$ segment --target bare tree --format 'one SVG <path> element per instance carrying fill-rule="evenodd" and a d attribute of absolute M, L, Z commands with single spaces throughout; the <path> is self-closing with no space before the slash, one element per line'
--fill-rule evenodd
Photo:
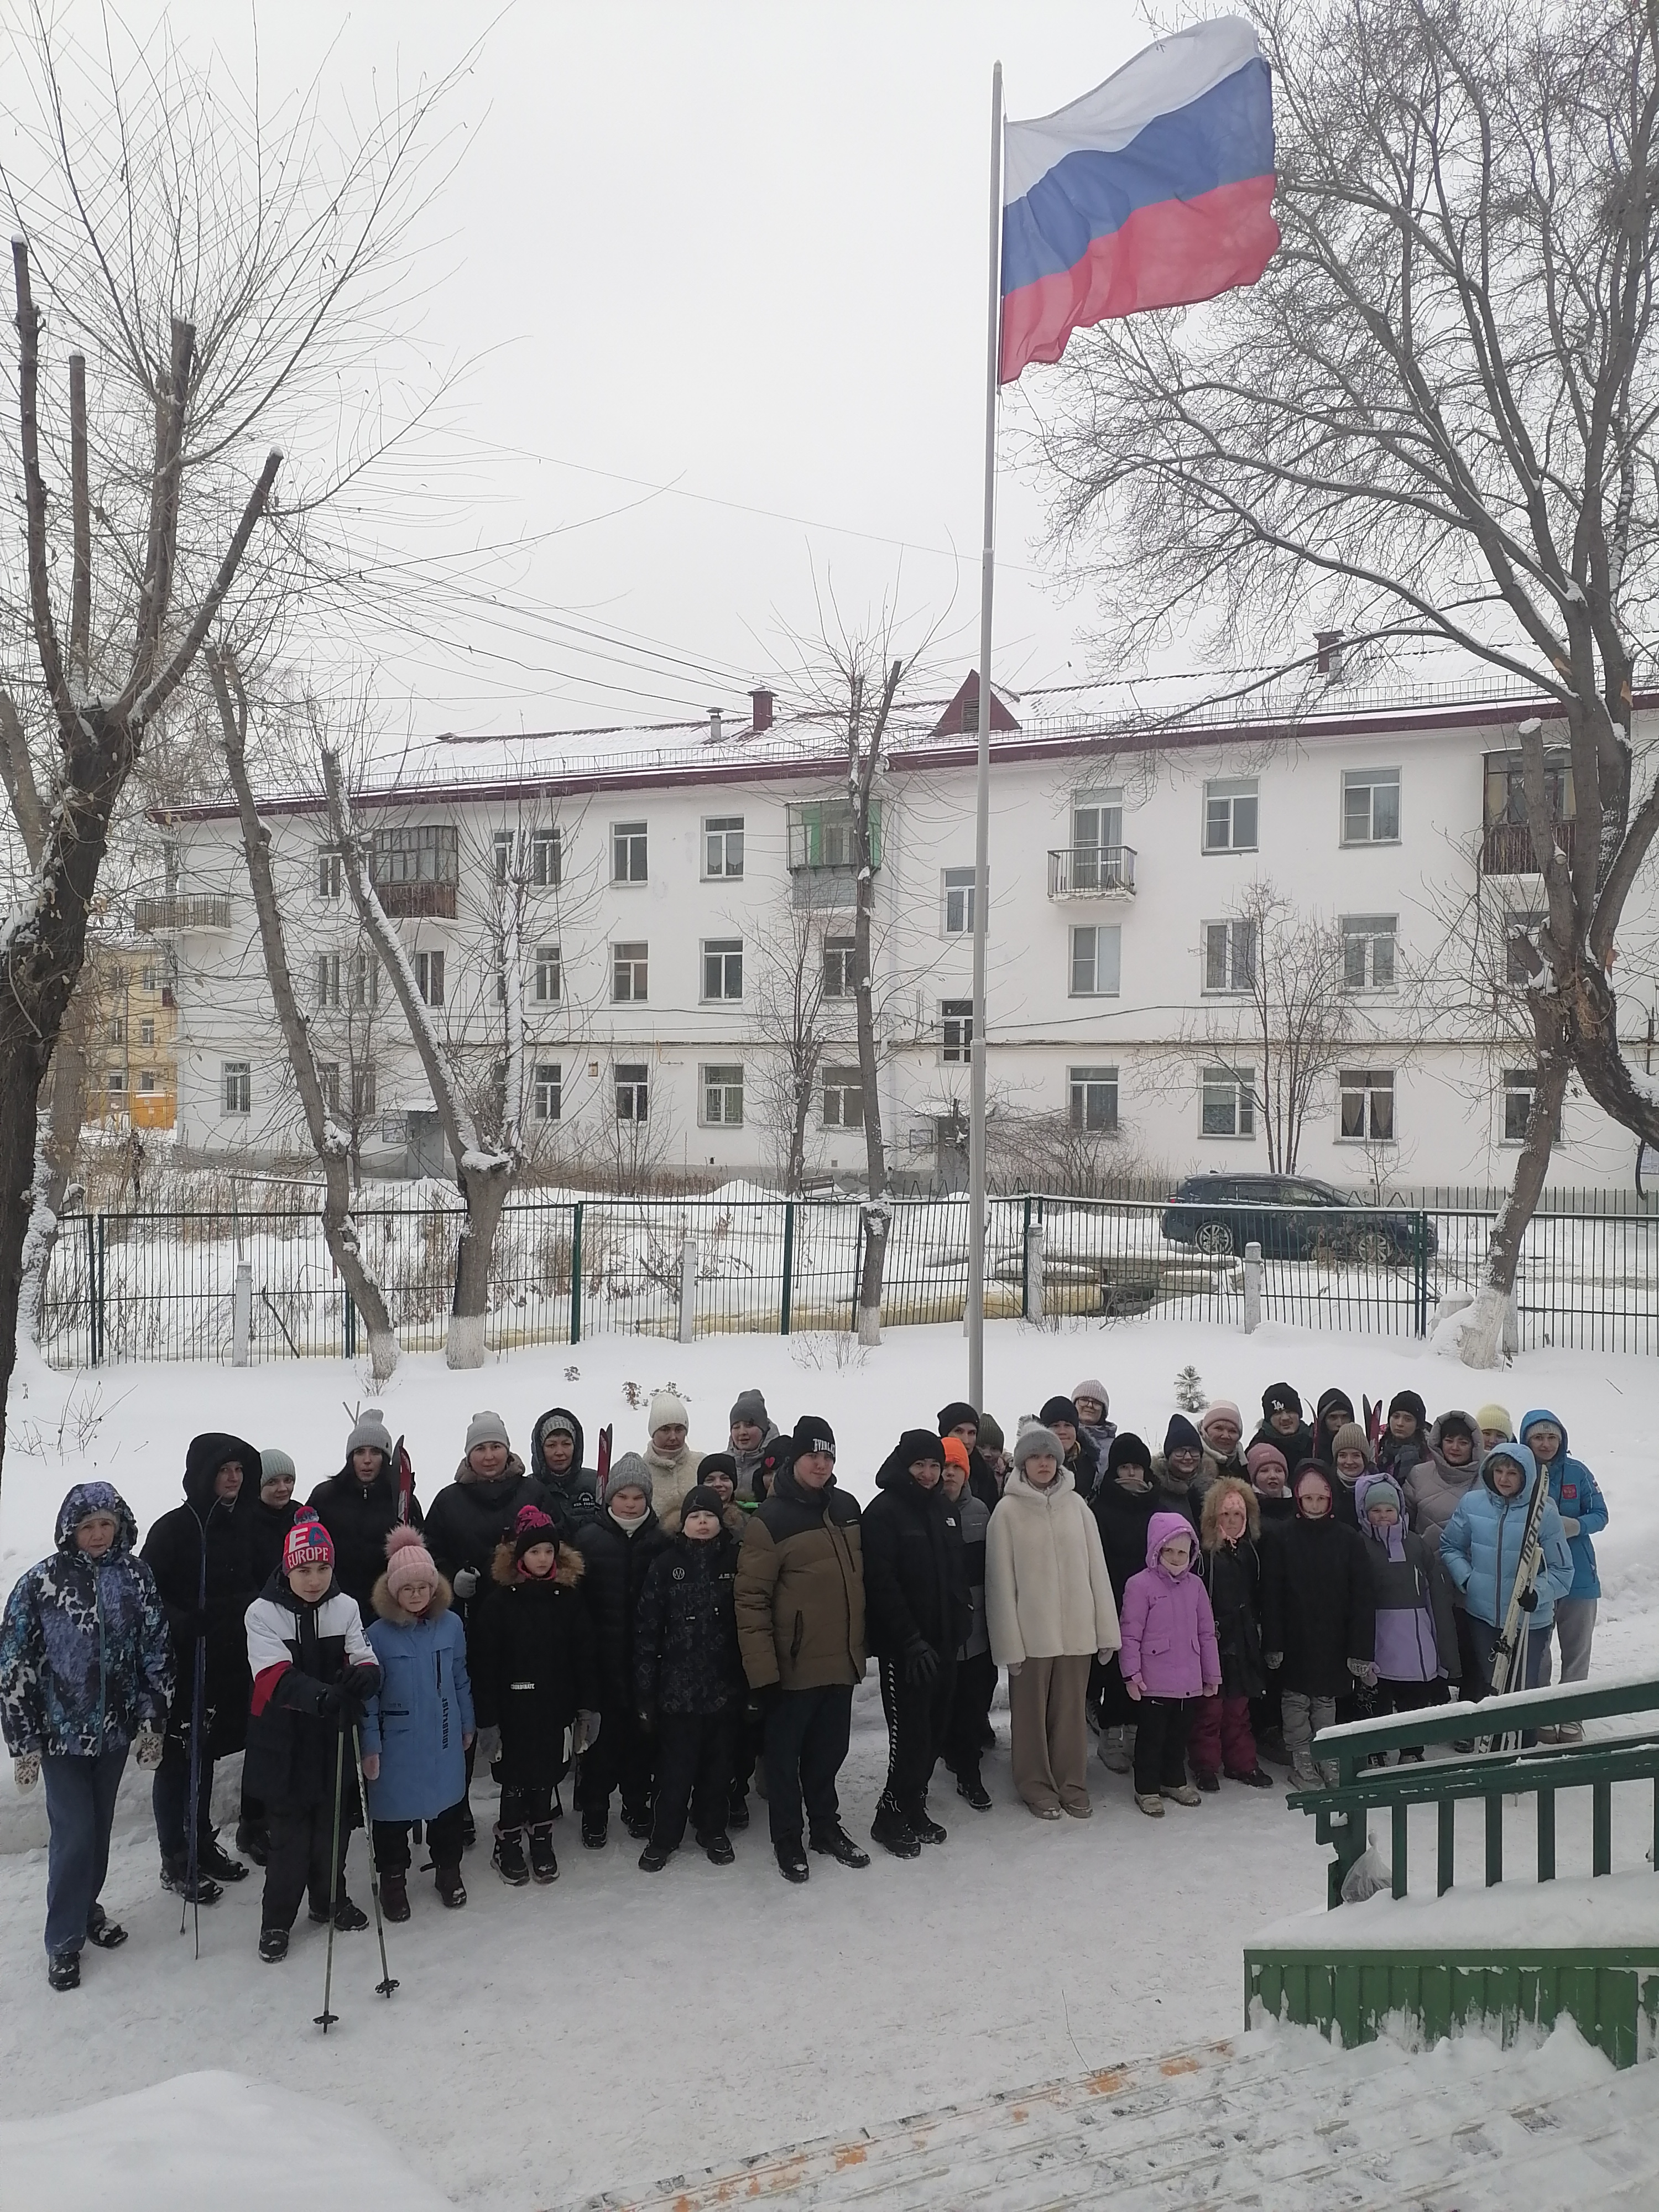
<path fill-rule="evenodd" d="M 224 757 L 236 799 L 267 980 L 310 1139 L 324 1176 L 323 1231 L 329 1252 L 368 1329 L 370 1364 L 376 1382 L 388 1379 L 398 1361 L 399 1349 L 380 1285 L 365 1263 L 352 1211 L 353 1128 L 340 1119 L 338 1098 L 328 1100 L 308 1024 L 301 1010 L 288 955 L 283 917 L 271 861 L 270 832 L 259 817 L 247 766 L 248 701 L 240 672 L 233 658 L 210 647 L 206 661 L 221 720 Z"/>
<path fill-rule="evenodd" d="M 1316 592 L 1326 615 L 1358 639 L 1436 638 L 1534 686 L 1571 759 L 1577 819 L 1570 831 L 1548 790 L 1541 726 L 1522 734 L 1527 822 L 1548 907 L 1529 995 L 1538 1073 L 1535 1109 L 1462 1350 L 1471 1364 L 1495 1360 L 1522 1233 L 1547 1173 L 1556 1109 L 1571 1068 L 1606 1112 L 1647 1141 L 1659 1140 L 1659 1094 L 1620 1051 L 1611 961 L 1630 890 L 1659 824 L 1659 778 L 1633 760 L 1632 682 L 1638 641 L 1650 634 L 1659 556 L 1659 386 L 1653 355 L 1653 277 L 1659 210 L 1659 17 L 1638 0 L 1254 0 L 1274 76 L 1283 248 L 1260 283 L 1206 310 L 1108 324 L 1069 349 L 1045 451 L 1056 471 L 1054 528 L 1102 586 L 1116 646 L 1133 650 L 1182 625 L 1209 629 L 1218 646 L 1284 648 Z"/>
<path fill-rule="evenodd" d="M 762 1118 L 778 1154 L 780 1177 L 786 1194 L 799 1195 L 805 1180 L 807 1127 L 824 1054 L 831 1036 L 831 1001 L 826 998 L 826 931 L 823 915 L 792 898 L 758 934 L 749 1015 L 754 1035 L 765 1048 L 758 1074 Z"/>

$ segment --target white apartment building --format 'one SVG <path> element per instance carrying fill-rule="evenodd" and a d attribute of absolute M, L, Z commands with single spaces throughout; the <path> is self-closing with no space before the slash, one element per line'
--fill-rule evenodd
<path fill-rule="evenodd" d="M 1537 703 L 1467 671 L 1462 683 L 1367 690 L 1322 675 L 1243 708 L 1131 710 L 1085 690 L 994 701 L 988 905 L 988 1072 L 1000 1140 L 1018 1161 L 1022 1129 L 1067 1123 L 1138 1174 L 1267 1169 L 1268 1103 L 1252 1012 L 1257 979 L 1285 951 L 1260 919 L 1263 896 L 1340 943 L 1340 1035 L 1307 1110 L 1297 1170 L 1366 1191 L 1506 1182 L 1532 1091 L 1506 939 L 1541 909 L 1520 798 L 1517 727 Z M 820 1001 L 824 1041 L 805 1135 L 809 1172 L 857 1176 L 866 1158 L 855 1046 L 845 763 L 829 722 L 782 714 L 760 690 L 748 715 L 654 729 L 428 743 L 356 791 L 360 826 L 374 836 L 375 877 L 434 1018 L 480 1098 L 518 1070 L 525 1139 L 539 1163 L 578 1176 L 585 1161 L 774 1181 L 785 1148 L 777 1079 L 795 969 Z M 880 782 L 876 957 L 883 1124 L 896 1170 L 950 1178 L 967 1109 L 971 1006 L 975 680 L 896 720 Z M 169 817 L 171 887 L 138 920 L 171 941 L 179 1006 L 179 1137 L 193 1150 L 257 1155 L 304 1151 L 303 1130 L 270 1001 L 234 808 L 208 804 Z M 444 1169 L 428 1092 L 392 992 L 362 943 L 317 793 L 285 790 L 265 799 L 292 961 L 334 1089 L 371 1174 Z M 1551 1180 L 1577 1186 L 1628 1182 L 1636 1145 L 1573 1090 Z M 1650 1061 L 1656 950 L 1651 870 L 1631 909 L 1617 970 L 1627 1050 Z M 1552 787 L 1572 836 L 1571 771 L 1552 756 Z M 516 998 L 523 1049 L 507 1048 Z"/>

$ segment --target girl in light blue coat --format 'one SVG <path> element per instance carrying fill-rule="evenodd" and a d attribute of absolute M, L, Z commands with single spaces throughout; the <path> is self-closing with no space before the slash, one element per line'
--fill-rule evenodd
<path fill-rule="evenodd" d="M 409 1919 L 410 1823 L 425 1821 L 440 1898 L 447 1907 L 459 1907 L 467 1902 L 461 1869 L 466 1791 L 465 1752 L 476 1729 L 464 1627 L 451 1608 L 451 1589 L 414 1528 L 400 1525 L 388 1533 L 388 1566 L 374 1588 L 368 1638 L 381 1670 L 380 1691 L 365 1711 L 362 1740 L 373 1846 L 386 1916 L 397 1922 Z"/>
<path fill-rule="evenodd" d="M 1586 1680 L 1600 1590 L 1593 1537 L 1607 1526 L 1608 1510 L 1594 1474 L 1581 1460 L 1570 1456 L 1565 1425 L 1551 1410 L 1540 1408 L 1525 1413 L 1518 1433 L 1546 1470 L 1553 1501 L 1560 1514 L 1573 1561 L 1574 1573 L 1571 1590 L 1556 1602 L 1553 1633 L 1560 1640 L 1562 1684 Z M 1583 1732 L 1577 1723 L 1565 1723 L 1558 1729 L 1539 1731 L 1544 1741 L 1580 1741 Z M 1549 1638 L 1546 1636 L 1545 1680 L 1550 1680 Z"/>
<path fill-rule="evenodd" d="M 1463 1595 L 1473 1650 L 1483 1676 L 1489 1683 L 1492 1662 L 1518 1571 L 1530 1504 L 1536 1486 L 1545 1478 L 1528 1447 L 1505 1441 L 1488 1450 L 1482 1460 L 1480 1480 L 1461 1499 L 1442 1536 L 1441 1557 L 1452 1582 Z M 1554 1603 L 1571 1588 L 1573 1563 L 1559 1512 L 1547 1496 L 1538 1530 L 1541 1557 L 1533 1589 L 1523 1595 L 1522 1664 L 1512 1671 L 1510 1688 L 1534 1688 L 1544 1682 Z"/>

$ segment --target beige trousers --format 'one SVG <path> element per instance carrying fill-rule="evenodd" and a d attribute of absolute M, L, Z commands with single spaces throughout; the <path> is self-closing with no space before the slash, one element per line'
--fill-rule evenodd
<path fill-rule="evenodd" d="M 1086 1692 L 1090 1667 L 1090 1655 L 1025 1659 L 1018 1674 L 1010 1677 L 1012 1759 L 1014 1784 L 1025 1803 L 1035 1812 L 1047 1812 L 1057 1807 L 1082 1817 L 1091 1810 L 1085 1780 L 1087 1766 Z"/>

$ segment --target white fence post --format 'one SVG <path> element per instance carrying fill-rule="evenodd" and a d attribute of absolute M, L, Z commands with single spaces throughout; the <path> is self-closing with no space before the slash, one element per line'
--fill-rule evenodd
<path fill-rule="evenodd" d="M 252 1272 L 251 1262 L 242 1261 L 237 1264 L 234 1279 L 232 1364 L 236 1367 L 251 1366 L 252 1326 Z"/>
<path fill-rule="evenodd" d="M 682 1245 L 678 1324 L 678 1341 L 690 1343 L 694 1338 L 697 1297 L 697 1247 L 696 1238 L 689 1234 L 684 1238 Z"/>
<path fill-rule="evenodd" d="M 1243 1328 L 1245 1334 L 1252 1333 L 1260 1326 L 1261 1318 L 1261 1252 L 1259 1242 L 1251 1241 L 1245 1245 L 1243 1270 Z"/>
<path fill-rule="evenodd" d="M 1028 1322 L 1042 1322 L 1044 1316 L 1045 1231 L 1042 1223 L 1035 1222 L 1026 1230 L 1024 1261 L 1025 1292 L 1024 1317 Z"/>

